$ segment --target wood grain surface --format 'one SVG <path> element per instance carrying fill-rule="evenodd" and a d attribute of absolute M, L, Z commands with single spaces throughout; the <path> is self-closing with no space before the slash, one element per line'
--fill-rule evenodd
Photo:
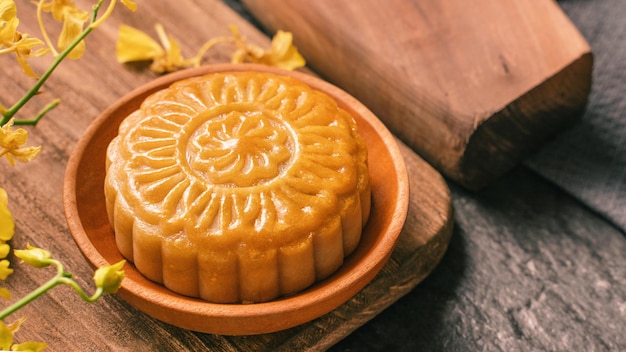
<path fill-rule="evenodd" d="M 457 182 L 471 189 L 478 189 L 503 174 L 541 146 L 547 140 L 574 122 L 585 107 L 591 84 L 592 58 L 589 45 L 553 0 L 522 1 L 508 0 L 503 1 L 481 0 L 468 3 L 462 0 L 318 1 L 243 0 L 253 15 L 271 32 L 281 29 L 293 32 L 296 43 L 314 69 L 324 77 L 347 90 L 366 104 L 404 141 L 431 164 Z"/>
<path fill-rule="evenodd" d="M 52 351 L 100 351 L 273 350 L 324 349 L 336 343 L 408 292 L 431 272 L 445 252 L 453 227 L 451 202 L 448 187 L 440 174 L 408 148 L 401 144 L 401 149 L 411 176 L 409 214 L 398 245 L 390 260 L 373 282 L 349 301 L 334 311 L 310 323 L 276 333 L 250 336 L 222 336 L 192 332 L 156 320 L 130 306 L 118 296 L 107 296 L 93 304 L 84 303 L 67 287 L 59 287 L 19 312 L 15 318 L 25 316 L 28 320 L 16 336 L 18 341 L 46 341 Z M 82 286 L 90 288 L 93 272 L 69 234 L 62 207 L 62 188 L 66 163 L 77 141 L 95 117 L 127 92 L 155 78 L 145 65 L 119 65 L 114 58 L 118 24 L 125 23 L 156 36 L 153 27 L 156 22 L 163 24 L 167 32 L 179 41 L 184 55 L 191 56 L 210 38 L 231 35 L 227 25 L 236 24 L 251 43 L 269 48 L 269 38 L 219 1 L 184 0 L 175 2 L 156 2 L 138 1 L 138 13 L 132 14 L 120 6 L 112 17 L 87 39 L 87 53 L 80 61 L 63 63 L 38 97 L 23 110 L 22 118 L 33 114 L 53 98 L 61 97 L 62 104 L 30 131 L 29 145 L 42 145 L 43 149 L 36 161 L 12 168 L 4 160 L 0 165 L 0 185 L 9 193 L 10 205 L 16 224 L 16 234 L 11 243 L 13 248 L 25 248 L 27 243 L 45 248 L 62 261 Z M 5 283 L 15 297 L 20 297 L 44 282 L 54 273 L 49 270 L 39 270 L 17 263 L 16 257 L 10 256 L 15 272 Z M 5 77 L 2 98 L 3 105 L 10 105 L 33 83 L 31 79 L 24 77 L 13 57 L 0 56 L 0 66 Z M 38 34 L 33 5 L 27 1 L 17 1 L 21 32 Z M 227 62 L 234 47 L 223 45 L 212 51 L 206 63 Z M 49 61 L 33 61 L 36 72 L 42 72 Z M 89 1 L 78 1 L 85 9 L 90 7 Z"/>

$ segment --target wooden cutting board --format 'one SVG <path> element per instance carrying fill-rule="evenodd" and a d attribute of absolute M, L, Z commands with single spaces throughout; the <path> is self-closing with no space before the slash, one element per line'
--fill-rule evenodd
<path fill-rule="evenodd" d="M 504 173 L 567 126 L 574 122 L 585 108 L 591 85 L 592 57 L 589 45 L 553 0 L 520 1 L 516 0 L 370 0 L 348 1 L 326 0 L 242 0 L 255 17 L 271 31 L 282 29 L 293 33 L 295 42 L 313 69 L 327 79 L 350 92 L 373 110 L 394 133 L 444 174 L 470 189 L 478 189 Z"/>

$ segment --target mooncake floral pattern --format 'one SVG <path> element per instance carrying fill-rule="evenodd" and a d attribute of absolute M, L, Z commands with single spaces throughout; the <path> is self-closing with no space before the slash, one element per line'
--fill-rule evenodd
<path fill-rule="evenodd" d="M 338 107 L 334 100 L 294 79 L 270 74 L 250 75 L 232 72 L 187 79 L 154 94 L 144 101 L 140 109 L 128 117 L 120 127 L 120 132 L 109 147 L 106 192 L 110 218 L 117 232 L 131 232 L 132 239 L 118 239 L 131 244 L 121 246 L 122 253 L 131 260 L 149 242 L 145 236 L 154 236 L 161 241 L 161 253 L 155 254 L 165 262 L 168 249 L 176 253 L 175 246 L 215 249 L 241 257 L 237 252 L 247 248 L 257 253 L 277 251 L 283 246 L 300 246 L 304 242 L 316 241 L 314 232 L 355 222 L 350 217 L 358 216 L 358 231 L 367 218 L 370 206 L 362 206 L 360 197 L 369 197 L 369 185 L 365 147 L 352 116 Z M 157 281 L 168 281 L 159 272 L 147 275 Z M 115 213 L 130 220 L 133 224 L 127 225 L 113 217 Z M 202 295 L 202 289 L 196 287 L 190 295 Z"/>
<path fill-rule="evenodd" d="M 292 155 L 293 141 L 288 128 L 261 113 L 234 111 L 208 121 L 195 132 L 188 144 L 187 153 L 191 169 L 197 174 L 205 176 L 208 182 L 217 185 L 231 185 L 239 187 L 249 187 L 269 181 L 278 176 Z"/>

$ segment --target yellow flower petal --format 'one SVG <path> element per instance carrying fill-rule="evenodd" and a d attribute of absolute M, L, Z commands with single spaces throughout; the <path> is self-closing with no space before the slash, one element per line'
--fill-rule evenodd
<path fill-rule="evenodd" d="M 8 208 L 8 197 L 6 191 L 0 187 L 0 240 L 4 242 L 8 241 L 13 238 L 14 232 L 14 221 L 11 213 Z"/>
<path fill-rule="evenodd" d="M 21 162 L 26 162 L 30 161 L 36 157 L 40 151 L 42 147 L 21 147 L 27 142 L 28 134 L 26 130 L 19 128 L 13 132 L 12 127 L 14 119 L 12 119 L 0 128 L 0 156 L 6 155 L 7 159 L 12 166 L 15 165 L 15 159 Z"/>
<path fill-rule="evenodd" d="M 134 1 L 130 0 L 121 0 L 121 3 L 125 6 L 130 10 L 134 12 L 135 11 L 137 10 L 137 5 Z"/>
<path fill-rule="evenodd" d="M 0 321 L 0 349 L 7 351 L 10 350 L 11 347 L 13 343 L 13 332 L 4 322 Z"/>
<path fill-rule="evenodd" d="M 28 132 L 21 128 L 19 128 L 13 132 L 12 127 L 15 119 L 11 119 L 7 124 L 0 129 L 2 133 L 3 138 L 4 137 L 1 141 L 3 147 L 9 149 L 16 149 L 27 142 Z"/>
<path fill-rule="evenodd" d="M 275 55 L 280 56 L 285 56 L 289 53 L 292 48 L 293 50 L 292 43 L 292 37 L 293 39 L 292 33 L 283 31 L 279 29 L 272 40 L 271 45 L 271 50 Z"/>
<path fill-rule="evenodd" d="M 27 76 L 33 78 L 38 78 L 38 76 L 34 71 L 24 56 L 17 54 L 17 60 L 19 65 L 22 69 L 23 73 Z"/>
<path fill-rule="evenodd" d="M 6 288 L 2 287 L 0 287 L 0 297 L 9 300 L 7 299 L 11 299 L 11 295 L 10 291 Z"/>
<path fill-rule="evenodd" d="M 15 344 L 12 346 L 12 350 L 15 351 L 34 352 L 38 352 L 42 351 L 48 347 L 47 344 L 42 342 L 28 341 L 29 342 L 18 343 L 20 344 Z"/>
<path fill-rule="evenodd" d="M 116 47 L 116 55 L 119 63 L 125 63 L 129 62 L 153 60 L 165 55 L 165 51 L 157 42 L 144 32 L 129 26 L 122 24 L 119 29 Z"/>
<path fill-rule="evenodd" d="M 86 19 L 79 16 L 75 16 L 67 15 L 63 23 L 63 27 L 57 43 L 59 49 L 62 51 L 69 47 L 72 42 L 82 33 L 84 24 Z M 70 53 L 67 57 L 71 59 L 76 59 L 80 58 L 84 54 L 85 48 L 85 42 L 81 41 Z"/>
<path fill-rule="evenodd" d="M 13 46 L 13 43 L 15 39 L 17 31 L 17 27 L 19 23 L 18 19 L 14 17 L 10 19 L 4 23 L 0 27 L 0 46 L 4 46 L 9 47 Z"/>
<path fill-rule="evenodd" d="M 14 158 L 23 163 L 26 163 L 32 161 L 38 155 L 41 150 L 41 146 L 36 146 L 38 147 L 26 147 L 20 148 L 12 152 L 10 155 Z"/>
<path fill-rule="evenodd" d="M 12 350 L 14 337 L 13 336 L 20 328 L 26 319 L 27 318 L 21 318 L 7 325 L 2 321 L 0 321 L 0 348 L 4 351 Z"/>
<path fill-rule="evenodd" d="M 0 20 L 3 21 L 9 21 L 12 19 L 16 18 L 17 14 L 17 11 L 16 6 L 13 0 L 1 0 L 0 3 Z"/>
<path fill-rule="evenodd" d="M 10 263 L 8 260 L 4 259 L 0 261 L 0 280 L 6 280 L 6 278 L 12 274 L 14 270 L 13 269 L 9 267 Z"/>
<path fill-rule="evenodd" d="M 269 60 L 271 65 L 290 70 L 301 67 L 305 65 L 305 61 L 292 42 L 292 35 L 290 32 L 286 32 L 279 30 L 273 38 L 271 46 L 271 50 L 269 53 Z"/>
<path fill-rule="evenodd" d="M 6 258 L 10 251 L 10 247 L 7 243 L 3 243 L 1 244 L 0 245 L 0 258 Z"/>
<path fill-rule="evenodd" d="M 167 43 L 166 48 L 166 54 L 162 57 L 155 58 L 154 61 L 150 67 L 151 70 L 158 73 L 171 72 L 184 67 L 188 66 L 190 63 L 183 58 L 181 50 L 179 45 L 177 41 L 171 36 L 167 36 L 167 41 L 163 44 Z"/>
<path fill-rule="evenodd" d="M 63 23 L 62 30 L 57 41 L 57 46 L 61 51 L 69 47 L 72 42 L 82 33 L 84 25 L 89 18 L 89 13 L 80 9 L 72 0 L 49 0 L 49 2 L 43 2 L 40 9 L 44 12 L 51 13 L 54 19 Z M 84 42 L 81 42 L 67 57 L 71 59 L 78 59 L 83 55 L 85 48 Z"/>
<path fill-rule="evenodd" d="M 84 20 L 85 22 L 89 17 L 89 13 L 80 9 L 72 0 L 51 0 L 48 2 L 42 4 L 42 11 L 52 13 L 54 19 L 60 22 L 65 21 L 70 17 Z"/>

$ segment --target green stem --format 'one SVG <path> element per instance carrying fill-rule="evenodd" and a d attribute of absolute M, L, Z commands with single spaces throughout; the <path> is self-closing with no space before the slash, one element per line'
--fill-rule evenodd
<path fill-rule="evenodd" d="M 97 20 L 97 13 L 102 5 L 103 4 L 103 0 L 101 0 L 93 7 L 91 23 L 89 27 L 93 29 L 94 28 L 98 27 L 105 19 L 109 17 L 113 10 L 116 4 L 117 0 L 111 0 L 107 9 L 103 15 L 100 20 Z"/>
<path fill-rule="evenodd" d="M 35 118 L 31 119 L 27 119 L 14 120 L 14 125 L 36 125 L 39 121 L 46 113 L 55 108 L 60 104 L 60 99 L 55 99 L 44 107 L 37 115 Z"/>
<path fill-rule="evenodd" d="M 92 296 L 88 296 L 82 288 L 74 281 L 67 277 L 60 278 L 60 283 L 68 285 L 74 289 L 84 301 L 89 302 L 94 302 L 100 298 L 104 293 L 104 288 L 98 287 L 96 291 Z"/>
<path fill-rule="evenodd" d="M 0 312 L 0 320 L 3 320 L 10 315 L 28 304 L 37 298 L 61 283 L 63 283 L 63 278 L 66 278 L 72 274 L 65 273 L 63 265 L 60 262 L 53 260 L 52 263 L 57 266 L 57 274 L 52 278 L 48 281 L 17 301 L 11 305 L 7 307 Z"/>
<path fill-rule="evenodd" d="M 3 118 L 0 121 L 0 126 L 5 125 L 29 100 L 38 93 L 40 89 L 58 66 L 77 45 L 88 36 L 94 28 L 90 25 L 63 51 L 57 56 L 51 65 L 24 96 L 3 114 Z M 91 22 L 95 22 L 97 17 L 97 13 L 103 1 L 99 1 L 97 5 L 93 7 Z M 25 124 L 34 124 L 40 119 L 36 118 L 29 121 L 33 121 L 35 123 L 22 123 Z"/>
<path fill-rule="evenodd" d="M 0 311 L 0 320 L 3 320 L 7 317 L 36 299 L 58 285 L 63 284 L 70 286 L 78 293 L 81 298 L 87 302 L 94 302 L 100 298 L 104 294 L 104 290 L 102 287 L 98 287 L 95 293 L 90 297 L 75 281 L 71 279 L 72 274 L 66 272 L 62 263 L 54 259 L 49 259 L 49 263 L 57 267 L 57 274 L 45 283 L 34 290 L 11 305 Z"/>

